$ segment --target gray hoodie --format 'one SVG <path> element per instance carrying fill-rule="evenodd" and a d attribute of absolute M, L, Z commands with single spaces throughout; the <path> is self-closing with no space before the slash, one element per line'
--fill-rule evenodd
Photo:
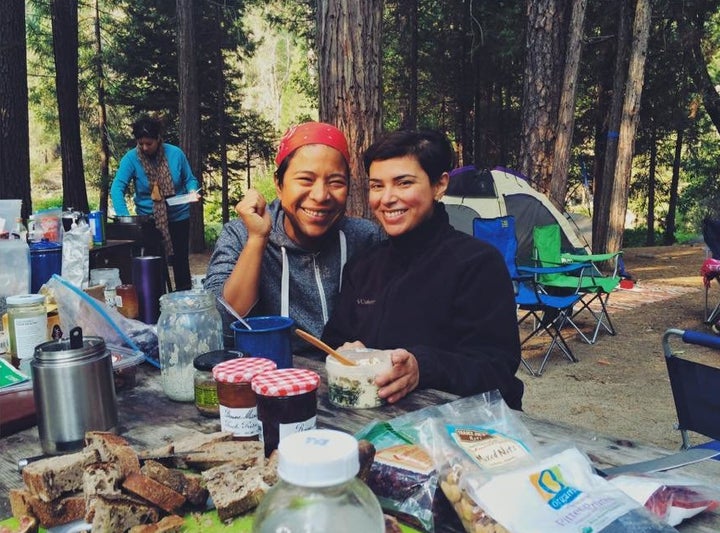
<path fill-rule="evenodd" d="M 295 326 L 320 337 L 324 326 L 332 312 L 341 284 L 342 270 L 347 259 L 381 241 L 382 230 L 370 220 L 345 216 L 325 238 L 320 249 L 312 252 L 304 249 L 288 237 L 284 229 L 284 215 L 278 199 L 268 205 L 272 223 L 272 228 L 263 258 L 258 300 L 248 316 L 279 315 L 290 316 L 295 322 Z M 205 278 L 204 287 L 215 295 L 221 296 L 225 282 L 234 268 L 238 258 L 248 239 L 247 229 L 239 218 L 225 224 L 215 246 Z M 221 307 L 218 307 L 223 318 L 226 347 L 234 346 L 234 336 L 228 325 L 235 319 Z M 293 354 L 309 354 L 317 351 L 303 341 L 293 335 Z"/>

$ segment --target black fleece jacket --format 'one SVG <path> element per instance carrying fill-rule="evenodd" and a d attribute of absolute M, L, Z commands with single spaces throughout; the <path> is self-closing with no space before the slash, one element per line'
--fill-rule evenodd
<path fill-rule="evenodd" d="M 338 346 L 347 341 L 361 340 L 367 347 L 382 349 L 405 348 L 417 358 L 420 375 L 419 387 L 438 389 L 464 396 L 499 389 L 509 407 L 520 410 L 524 385 L 515 375 L 520 363 L 520 347 L 513 287 L 503 259 L 495 247 L 451 228 L 443 204 L 436 203 L 433 216 L 408 234 L 388 239 L 346 264 L 341 292 L 330 320 L 325 327 L 322 339 L 332 346 Z"/>

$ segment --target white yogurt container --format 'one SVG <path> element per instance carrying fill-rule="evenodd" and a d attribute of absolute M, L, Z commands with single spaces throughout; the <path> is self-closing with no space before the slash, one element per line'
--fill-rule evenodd
<path fill-rule="evenodd" d="M 391 350 L 378 350 L 366 348 L 338 350 L 341 354 L 357 363 L 355 366 L 344 365 L 331 356 L 326 357 L 326 368 L 328 379 L 328 399 L 335 406 L 360 409 L 377 407 L 383 405 L 385 401 L 378 397 L 378 388 L 375 384 L 375 379 L 378 375 L 389 371 L 392 367 Z"/>

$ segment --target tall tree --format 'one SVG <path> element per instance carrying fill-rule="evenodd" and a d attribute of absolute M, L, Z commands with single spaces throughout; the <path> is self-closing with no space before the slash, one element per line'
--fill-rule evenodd
<path fill-rule="evenodd" d="M 562 90 L 559 107 L 550 189 L 550 200 L 560 208 L 564 207 L 566 198 L 568 181 L 567 176 L 569 167 L 574 127 L 575 105 L 577 82 L 583 33 L 583 29 L 587 0 L 574 0 L 572 10 L 566 56 Z"/>
<path fill-rule="evenodd" d="M 639 119 L 640 105 L 644 76 L 645 60 L 651 22 L 651 8 L 649 0 L 637 0 L 633 25 L 633 41 L 630 54 L 618 143 L 618 152 L 611 198 L 607 239 L 603 242 L 603 235 L 599 235 L 601 248 L 605 251 L 616 251 L 622 249 L 623 234 L 627 209 L 628 195 L 634 150 L 634 140 Z M 595 245 L 595 235 L 592 241 Z"/>
<path fill-rule="evenodd" d="M 200 100 L 197 62 L 196 22 L 194 7 L 196 3 L 192 0 L 177 0 L 177 21 L 178 75 L 179 97 L 179 133 L 180 145 L 187 157 L 193 172 L 202 187 L 202 154 L 200 142 L 201 134 Z M 205 249 L 202 202 L 191 206 L 190 223 L 190 251 L 199 252 Z"/>
<path fill-rule="evenodd" d="M 51 11 L 57 100 L 60 130 L 63 194 L 63 205 L 84 212 L 89 211 L 83 164 L 78 103 L 79 99 L 78 82 L 78 0 L 52 0 Z"/>
<path fill-rule="evenodd" d="M 360 156 L 381 131 L 382 121 L 381 76 L 382 0 L 317 0 L 317 40 L 319 63 L 320 119 L 335 125 L 346 134 L 350 148 L 352 185 L 350 191 L 349 214 L 359 216 L 370 216 L 367 200 L 368 184 Z"/>
<path fill-rule="evenodd" d="M 109 166 L 111 154 L 107 121 L 107 115 L 105 89 L 105 77 L 102 54 L 102 46 L 100 12 L 99 0 L 94 0 L 95 63 L 98 106 L 98 121 L 97 125 L 100 138 L 100 193 L 99 210 L 108 214 L 108 201 L 110 177 L 109 170 Z"/>
<path fill-rule="evenodd" d="M 6 0 L 0 4 L 0 111 L 0 167 L 0 199 L 22 199 L 22 217 L 27 218 L 32 210 L 30 179 L 28 100 L 25 29 L 25 0 Z M 14 221 L 7 221 L 8 226 Z"/>
<path fill-rule="evenodd" d="M 560 98 L 560 85 L 556 81 L 563 78 L 565 51 L 565 42 L 567 19 L 567 4 L 561 0 L 527 0 L 527 47 L 521 118 L 520 170 L 531 179 L 537 188 L 543 192 L 549 191 L 553 163 L 555 136 Z"/>
<path fill-rule="evenodd" d="M 681 158 L 683 145 L 684 133 L 682 129 L 677 129 L 676 136 L 675 147 L 673 160 L 670 193 L 668 204 L 668 211 L 666 219 L 665 230 L 663 237 L 663 244 L 670 245 L 676 242 L 675 236 L 676 224 L 676 210 L 678 199 L 678 189 L 680 177 L 680 172 Z"/>

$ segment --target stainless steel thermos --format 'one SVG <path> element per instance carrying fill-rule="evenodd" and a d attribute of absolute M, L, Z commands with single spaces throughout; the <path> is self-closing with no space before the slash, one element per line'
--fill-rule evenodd
<path fill-rule="evenodd" d="M 59 454 L 79 450 L 83 447 L 85 433 L 90 430 L 109 431 L 115 432 L 117 427 L 117 406 L 114 385 L 111 355 L 102 337 L 83 337 L 80 327 L 70 331 L 70 338 L 46 342 L 36 346 L 32 363 L 33 389 L 38 421 L 38 430 L 43 452 L 47 454 Z"/>

